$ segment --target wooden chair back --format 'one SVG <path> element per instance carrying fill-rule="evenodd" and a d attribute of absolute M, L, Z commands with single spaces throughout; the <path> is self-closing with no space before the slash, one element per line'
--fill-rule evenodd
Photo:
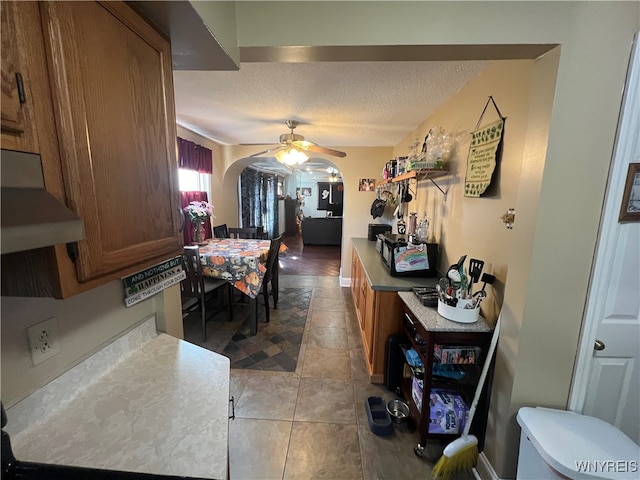
<path fill-rule="evenodd" d="M 228 230 L 230 238 L 247 239 L 258 239 L 258 227 L 253 227 L 243 228 L 230 227 Z"/>
<path fill-rule="evenodd" d="M 199 256 L 199 246 L 184 246 L 183 251 L 183 268 L 186 273 L 186 278 L 180 283 L 182 296 L 189 298 L 201 298 L 204 294 L 202 267 Z"/>
<path fill-rule="evenodd" d="M 282 236 L 279 236 L 271 240 L 271 242 L 266 264 L 266 269 L 265 276 L 263 280 L 263 285 L 271 281 L 273 277 L 274 269 L 277 268 L 277 261 L 280 249 L 281 242 Z"/>
<path fill-rule="evenodd" d="M 214 226 L 213 229 L 213 234 L 215 238 L 229 238 L 229 231 L 227 225 L 228 224 L 220 224 L 222 225 Z"/>

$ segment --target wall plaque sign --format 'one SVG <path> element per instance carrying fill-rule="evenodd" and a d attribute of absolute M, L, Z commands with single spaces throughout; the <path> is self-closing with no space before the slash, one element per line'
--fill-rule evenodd
<path fill-rule="evenodd" d="M 464 192 L 464 196 L 469 197 L 479 197 L 485 194 L 491 184 L 496 167 L 499 160 L 500 149 L 504 130 L 504 119 L 501 115 L 491 96 L 482 113 L 475 131 L 471 132 L 471 139 L 467 163 L 467 169 L 465 179 Z M 489 102 L 493 102 L 493 104 L 500 117 L 500 119 L 482 127 L 478 128 Z"/>
<path fill-rule="evenodd" d="M 122 278 L 125 295 L 125 306 L 129 307 L 146 299 L 186 278 L 186 274 L 182 268 L 182 256 L 177 256 L 154 266 Z"/>

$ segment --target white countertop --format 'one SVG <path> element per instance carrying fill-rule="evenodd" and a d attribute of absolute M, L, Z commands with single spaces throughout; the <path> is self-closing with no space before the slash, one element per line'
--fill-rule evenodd
<path fill-rule="evenodd" d="M 139 326 L 8 410 L 8 423 L 6 429 L 10 435 L 14 454 L 18 460 L 157 474 L 223 479 L 227 477 L 228 453 L 229 378 L 229 359 L 168 335 L 155 333 L 155 319 L 151 318 Z"/>

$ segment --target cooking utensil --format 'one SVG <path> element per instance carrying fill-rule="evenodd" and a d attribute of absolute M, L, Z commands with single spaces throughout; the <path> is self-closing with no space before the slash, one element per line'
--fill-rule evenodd
<path fill-rule="evenodd" d="M 472 283 L 476 283 L 479 281 L 482 270 L 484 265 L 484 261 L 471 258 L 469 261 L 469 275 L 472 279 Z"/>
<path fill-rule="evenodd" d="M 456 297 L 448 297 L 445 299 L 445 303 L 450 306 L 455 307 L 457 307 L 456 306 L 458 302 L 458 298 Z"/>
<path fill-rule="evenodd" d="M 461 277 L 460 273 L 457 269 L 453 268 L 452 268 L 447 272 L 447 277 L 455 284 L 460 284 L 461 282 Z"/>
<path fill-rule="evenodd" d="M 403 201 L 404 203 L 408 203 L 412 201 L 413 199 L 413 197 L 409 190 L 408 185 L 404 194 Z"/>
<path fill-rule="evenodd" d="M 450 282 L 448 278 L 443 277 L 439 279 L 439 283 L 438 286 L 441 290 L 443 294 L 443 303 L 447 298 L 452 296 L 451 292 L 450 294 L 452 288 Z"/>
<path fill-rule="evenodd" d="M 468 292 L 471 293 L 474 284 L 478 282 L 484 265 L 484 261 L 471 258 L 469 261 L 469 276 L 471 280 L 468 286 Z"/>
<path fill-rule="evenodd" d="M 467 275 L 463 266 L 461 266 L 459 270 L 459 274 L 461 279 L 460 282 L 460 298 L 467 298 L 469 291 L 469 278 Z"/>
<path fill-rule="evenodd" d="M 456 265 L 456 269 L 460 271 L 461 267 L 463 267 L 463 265 L 467 257 L 467 255 L 462 255 L 464 256 L 461 256 Z"/>
<path fill-rule="evenodd" d="M 483 285 L 481 290 L 473 294 L 473 297 L 478 296 L 485 297 L 486 295 L 485 288 L 487 284 L 493 284 L 495 280 L 495 276 L 491 274 L 485 273 L 482 276 L 481 280 L 483 283 Z"/>

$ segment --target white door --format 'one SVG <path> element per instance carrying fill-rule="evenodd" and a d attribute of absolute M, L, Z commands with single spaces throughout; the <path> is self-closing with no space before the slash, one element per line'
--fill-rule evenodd
<path fill-rule="evenodd" d="M 600 418 L 616 426 L 640 445 L 640 223 L 618 223 L 623 192 L 629 164 L 640 162 L 640 52 L 637 33 L 630 61 L 607 192 L 600 230 L 588 301 L 586 308 L 581 344 L 577 361 L 569 409 Z"/>

